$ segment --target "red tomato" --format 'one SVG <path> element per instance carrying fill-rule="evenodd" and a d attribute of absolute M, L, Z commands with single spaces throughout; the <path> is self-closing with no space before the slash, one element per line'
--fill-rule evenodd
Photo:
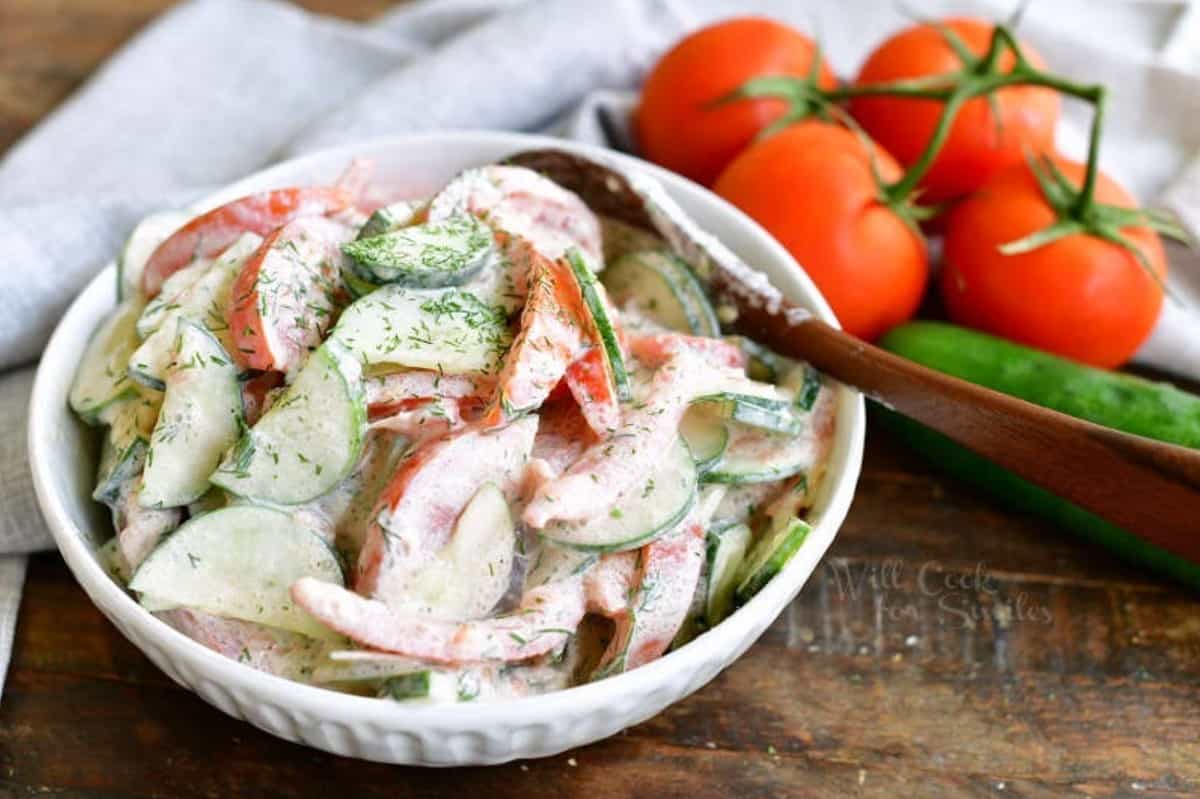
<path fill-rule="evenodd" d="M 872 174 L 868 148 L 858 135 L 838 125 L 808 120 L 761 141 L 739 156 L 720 177 L 713 189 L 755 219 L 785 246 L 820 288 L 846 330 L 867 340 L 874 339 L 915 312 L 927 283 L 929 268 L 925 243 L 894 210 L 879 200 L 879 191 Z M 890 182 L 899 178 L 901 169 L 890 155 L 876 147 L 875 158 L 881 179 Z"/>
<path fill-rule="evenodd" d="M 921 200 L 940 203 L 972 192 L 997 172 L 1023 160 L 1025 152 L 1052 152 L 1054 132 L 1060 109 L 1060 98 L 1054 90 L 1030 86 L 1013 86 L 994 93 L 999 112 L 999 125 L 987 98 L 982 97 L 966 102 L 957 114 L 947 140 L 919 185 L 924 189 Z M 926 146 L 944 106 L 935 100 L 880 96 L 854 98 L 849 105 L 852 114 L 873 138 L 907 167 L 916 162 Z M 883 43 L 869 56 L 854 83 L 860 85 L 942 74 L 962 69 L 962 62 L 936 27 L 924 24 L 905 29 Z M 954 31 L 974 54 L 982 55 L 987 49 L 994 25 L 978 19 L 948 19 L 942 24 Z M 1022 42 L 1023 49 L 1032 65 L 1043 67 L 1042 57 Z M 1006 50 L 997 64 L 1002 71 L 1010 70 L 1014 59 Z"/>
<path fill-rule="evenodd" d="M 786 102 L 776 99 L 746 100 L 712 108 L 711 103 L 739 87 L 749 79 L 769 75 L 809 76 L 816 49 L 813 40 L 792 28 L 767 19 L 750 17 L 728 20 L 700 30 L 683 39 L 658 62 L 645 81 L 635 117 L 636 134 L 643 154 L 649 159 L 708 186 L 724 168 L 762 130 L 786 112 Z M 817 79 L 822 88 L 833 89 L 838 81 L 823 62 Z"/>
<path fill-rule="evenodd" d="M 956 208 L 947 221 L 944 246 L 944 266 L 939 279 L 941 294 L 954 321 L 1095 366 L 1109 368 L 1128 360 L 1148 336 L 1160 312 L 1163 296 L 1161 286 L 1127 249 L 1086 234 L 1071 235 L 1024 254 L 1004 255 L 997 248 L 1053 224 L 1056 218 L 1027 164 L 1004 171 Z M 1159 236 L 1147 227 L 1130 227 L 1121 234 L 1138 247 L 1159 279 L 1165 279 L 1166 262 Z M 1133 199 L 1116 183 L 1099 174 L 1095 199 L 1110 206 L 1135 207 Z M 1078 187 L 1085 172 L 1082 164 L 1057 160 L 1062 172 Z"/>
<path fill-rule="evenodd" d="M 225 204 L 194 218 L 164 241 L 151 255 L 147 262 L 142 279 L 142 286 L 147 298 L 153 298 L 159 291 L 164 280 L 197 257 L 215 257 L 247 231 L 265 236 L 277 228 L 299 217 L 334 214 L 353 204 L 354 196 L 349 190 L 338 187 L 311 187 L 282 189 L 253 194 Z"/>

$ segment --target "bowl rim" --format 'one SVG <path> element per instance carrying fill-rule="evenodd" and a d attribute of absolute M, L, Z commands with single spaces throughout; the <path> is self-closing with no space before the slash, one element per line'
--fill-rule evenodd
<path fill-rule="evenodd" d="M 692 642 L 634 670 L 605 679 L 539 695 L 481 702 L 421 705 L 386 702 L 306 684 L 263 672 L 224 656 L 191 639 L 147 611 L 109 577 L 84 541 L 88 533 L 74 523 L 56 494 L 56 480 L 43 453 L 43 439 L 52 429 L 52 414 L 65 399 L 53 393 L 52 371 L 68 367 L 54 356 L 87 310 L 82 300 L 104 282 L 114 280 L 111 262 L 78 293 L 59 321 L 42 355 L 30 400 L 28 441 L 31 469 L 37 500 L 58 548 L 75 577 L 95 605 L 127 636 L 123 624 L 131 625 L 145 640 L 186 659 L 201 677 L 243 686 L 256 698 L 300 708 L 322 719 L 374 724 L 381 728 L 430 726 L 448 732 L 476 730 L 484 726 L 543 724 L 573 711 L 567 705 L 597 707 L 614 691 L 631 693 L 653 687 L 671 673 L 694 674 L 712 650 L 735 651 L 746 629 L 765 616 L 757 639 L 808 579 L 809 573 L 794 586 L 803 559 L 794 559 L 747 604 Z M 549 147 L 571 150 L 649 173 L 672 190 L 716 207 L 776 261 L 794 264 L 807 295 L 805 304 L 821 319 L 837 327 L 836 317 L 811 279 L 779 243 L 743 212 L 696 183 L 640 159 L 595 146 L 541 135 L 485 130 L 456 130 L 380 137 L 309 153 L 268 167 L 225 186 L 191 206 L 204 208 L 247 192 L 242 187 L 271 181 L 275 175 L 300 170 L 316 171 L 314 165 L 340 159 L 346 163 L 366 150 L 396 148 L 432 140 L 451 148 L 479 147 L 519 149 Z M 832 527 L 818 564 L 844 520 L 857 486 L 865 437 L 865 408 L 861 395 L 854 395 L 851 402 L 840 402 L 837 425 L 849 425 L 845 462 L 814 531 Z M 737 658 L 725 658 L 725 668 Z"/>

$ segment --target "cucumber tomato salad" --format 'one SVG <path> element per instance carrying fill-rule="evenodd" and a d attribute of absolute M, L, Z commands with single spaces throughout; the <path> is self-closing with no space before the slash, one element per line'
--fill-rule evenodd
<path fill-rule="evenodd" d="M 430 198 L 392 202 L 369 182 L 369 167 L 356 163 L 337 184 L 251 194 L 199 215 L 160 213 L 139 224 L 118 258 L 119 305 L 95 332 L 68 400 L 81 419 L 104 430 L 95 500 L 111 508 L 115 535 L 100 551 L 110 571 L 150 612 L 207 647 L 266 672 L 329 688 L 405 701 L 462 701 L 543 693 L 637 668 L 720 622 L 782 569 L 810 530 L 803 517 L 821 475 L 834 426 L 832 389 L 813 369 L 722 331 L 718 314 L 693 270 L 654 235 L 597 217 L 577 196 L 528 169 L 497 164 L 465 171 Z"/>

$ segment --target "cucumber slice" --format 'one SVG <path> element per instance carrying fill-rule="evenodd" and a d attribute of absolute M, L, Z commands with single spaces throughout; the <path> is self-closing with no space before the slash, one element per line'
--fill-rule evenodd
<path fill-rule="evenodd" d="M 213 333 L 226 353 L 233 352 L 234 347 L 226 317 L 226 311 L 232 286 L 247 259 L 258 249 L 263 239 L 252 233 L 246 233 L 227 249 L 162 311 L 157 328 L 146 338 L 129 359 L 129 373 L 136 381 L 157 390 L 164 390 L 168 368 L 173 358 L 178 337 L 177 319 L 184 319 L 200 324 Z"/>
<path fill-rule="evenodd" d="M 119 301 L 140 294 L 141 280 L 145 265 L 153 251 L 173 233 L 190 219 L 189 214 L 177 211 L 164 211 L 149 215 L 138 223 L 123 246 L 117 261 L 117 296 Z"/>
<path fill-rule="evenodd" d="M 384 284 L 394 283 L 414 288 L 438 288 L 461 285 L 471 279 L 487 264 L 494 243 L 490 227 L 472 215 L 464 214 L 433 223 L 403 228 L 368 238 L 361 238 L 343 245 L 342 250 L 351 260 L 352 267 L 361 278 L 370 282 Z"/>
<path fill-rule="evenodd" d="M 203 274 L 208 270 L 212 263 L 211 259 L 198 259 L 174 273 L 164 282 L 158 295 L 147 303 L 137 321 L 136 329 L 139 339 L 144 340 L 162 325 L 169 312 L 173 310 L 179 297 Z"/>
<path fill-rule="evenodd" d="M 188 521 L 154 550 L 135 572 L 129 587 L 159 609 L 166 605 L 180 606 L 296 632 L 318 638 L 337 637 L 293 603 L 288 589 L 303 576 L 343 586 L 343 575 L 336 554 L 320 536 L 280 511 L 258 506 L 242 505 L 224 508 Z"/>
<path fill-rule="evenodd" d="M 815 454 L 813 444 L 809 436 L 776 433 L 744 425 L 732 425 L 729 444 L 720 461 L 703 475 L 703 482 L 738 484 L 773 481 L 799 474 L 812 466 Z"/>
<path fill-rule="evenodd" d="M 363 225 L 357 236 L 357 240 L 363 240 L 395 231 L 413 224 L 422 211 L 428 207 L 428 200 L 404 200 L 376 209 Z"/>
<path fill-rule="evenodd" d="M 755 381 L 777 384 L 783 376 L 794 366 L 795 362 L 780 355 L 751 339 L 740 335 L 731 335 L 724 338 L 740 348 L 746 356 L 748 361 L 746 369 L 748 376 Z"/>
<path fill-rule="evenodd" d="M 135 325 L 143 306 L 140 299 L 131 298 L 122 303 L 107 317 L 93 336 L 81 360 L 68 396 L 68 405 L 85 422 L 92 425 L 99 423 L 101 414 L 114 403 L 135 396 L 138 389 L 129 379 L 125 366 L 137 345 Z"/>
<path fill-rule="evenodd" d="M 504 310 L 486 304 L 469 292 L 452 288 L 421 291 L 391 284 L 381 288 L 355 302 L 345 310 L 330 337 L 350 350 L 365 364 L 427 369 L 449 374 L 497 372 L 512 339 Z"/>
<path fill-rule="evenodd" d="M 685 441 L 701 474 L 716 464 L 725 451 L 729 440 L 728 427 L 719 419 L 699 408 L 687 410 L 681 422 L 679 432 Z"/>
<path fill-rule="evenodd" d="M 793 412 L 791 403 L 784 400 L 726 391 L 701 396 L 693 400 L 693 404 L 700 404 L 721 418 L 774 432 L 794 435 L 803 429 L 803 419 Z"/>
<path fill-rule="evenodd" d="M 376 284 L 362 279 L 351 270 L 343 270 L 341 274 L 342 282 L 353 299 L 358 299 L 367 295 L 380 287 Z"/>
<path fill-rule="evenodd" d="M 715 337 L 720 335 L 719 324 L 714 310 L 702 286 L 688 265 L 670 253 L 659 251 L 640 251 L 623 256 L 606 270 L 604 282 L 614 303 L 621 307 L 633 306 L 638 312 L 672 330 L 702 336 Z"/>
<path fill-rule="evenodd" d="M 600 555 L 593 552 L 558 546 L 548 540 L 543 540 L 535 558 L 526 576 L 525 585 L 527 590 L 536 587 L 583 574 L 599 561 Z"/>
<path fill-rule="evenodd" d="M 697 470 L 691 454 L 682 438 L 678 438 L 644 484 L 637 485 L 619 495 L 609 513 L 601 517 L 580 522 L 554 522 L 539 532 L 544 539 L 561 546 L 591 551 L 618 551 L 636 548 L 673 529 L 695 504 L 697 495 Z"/>
<path fill-rule="evenodd" d="M 798 551 L 811 529 L 810 525 L 802 519 L 792 518 L 777 527 L 768 529 L 751 550 L 737 573 L 735 597 L 739 605 L 747 602 L 768 582 L 785 567 L 790 558 Z"/>
<path fill-rule="evenodd" d="M 511 579 L 516 541 L 515 527 L 504 495 L 494 483 L 486 483 L 477 492 L 461 513 L 450 541 L 426 568 L 417 575 L 414 584 L 414 594 L 439 617 L 466 620 L 484 618 L 507 592 Z"/>
<path fill-rule="evenodd" d="M 596 277 L 584 261 L 578 249 L 574 248 L 567 251 L 567 259 L 581 291 L 581 295 L 604 354 L 605 369 L 611 382 L 615 389 L 614 393 L 620 402 L 628 402 L 632 400 L 631 386 L 618 339 L 597 286 Z"/>
<path fill-rule="evenodd" d="M 745 524 L 739 524 L 718 533 L 709 532 L 707 538 L 707 552 L 708 574 L 705 616 L 708 626 L 714 626 L 722 621 L 731 611 L 738 582 L 738 572 L 744 560 L 752 538 L 750 527 Z"/>
<path fill-rule="evenodd" d="M 351 354 L 334 342 L 328 342 L 311 354 L 292 383 L 253 428 L 246 431 L 209 480 L 213 483 L 241 497 L 284 505 L 304 503 L 325 494 L 353 470 L 362 451 L 366 427 L 366 409 L 360 364 Z"/>
<path fill-rule="evenodd" d="M 201 324 L 180 318 L 178 322 L 178 342 L 175 356 L 168 374 L 162 409 L 152 435 L 146 459 L 144 482 L 138 501 L 143 507 L 160 508 L 181 506 L 196 501 L 209 489 L 209 478 L 225 451 L 236 442 L 243 426 L 241 389 L 236 366 L 211 332 Z"/>
<path fill-rule="evenodd" d="M 97 475 L 97 483 L 92 496 L 94 500 L 104 504 L 115 510 L 121 496 L 122 487 L 139 475 L 143 470 L 150 437 L 158 416 L 160 403 L 156 398 L 143 397 L 139 395 L 110 406 L 100 416 L 109 426 L 105 439 Z"/>
<path fill-rule="evenodd" d="M 781 387 L 792 391 L 795 397 L 794 406 L 804 411 L 811 411 L 815 405 L 822 387 L 822 374 L 809 364 L 801 364 L 795 366 L 786 372 L 781 379 Z"/>
<path fill-rule="evenodd" d="M 378 697 L 399 701 L 424 701 L 432 703 L 456 702 L 460 700 L 460 679 L 461 673 L 455 670 L 437 669 L 426 669 L 385 679 L 378 690 Z"/>

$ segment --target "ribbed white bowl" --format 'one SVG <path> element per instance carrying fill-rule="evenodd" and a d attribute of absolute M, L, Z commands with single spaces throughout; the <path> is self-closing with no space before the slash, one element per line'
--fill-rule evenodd
<path fill-rule="evenodd" d="M 814 530 L 782 574 L 728 620 L 677 651 L 630 673 L 549 695 L 502 702 L 418 707 L 340 694 L 269 676 L 216 654 L 157 620 L 107 577 L 95 558 L 95 548 L 112 532 L 106 514 L 90 499 L 98 446 L 96 432 L 80 424 L 67 409 L 66 398 L 75 369 L 97 323 L 115 305 L 114 268 L 110 265 L 79 295 L 60 322 L 42 358 L 31 401 L 29 444 L 33 474 L 41 507 L 64 558 L 85 591 L 115 626 L 169 676 L 223 711 L 278 736 L 338 754 L 384 762 L 441 766 L 491 763 L 550 755 L 600 739 L 648 718 L 707 683 L 746 650 L 799 591 L 830 544 L 849 507 L 859 473 L 866 419 L 860 395 L 842 388 L 830 466 L 813 511 Z M 375 161 L 378 179 L 420 196 L 432 192 L 463 168 L 495 161 L 525 148 L 553 146 L 590 151 L 561 141 L 507 133 L 461 132 L 396 137 L 318 153 L 277 165 L 233 185 L 201 204 L 205 208 L 260 189 L 333 180 L 354 156 Z M 786 295 L 832 323 L 834 316 L 816 288 L 782 247 L 746 216 L 701 187 L 636 159 L 624 159 L 628 167 L 650 170 L 686 210 L 748 262 L 763 270 Z"/>

